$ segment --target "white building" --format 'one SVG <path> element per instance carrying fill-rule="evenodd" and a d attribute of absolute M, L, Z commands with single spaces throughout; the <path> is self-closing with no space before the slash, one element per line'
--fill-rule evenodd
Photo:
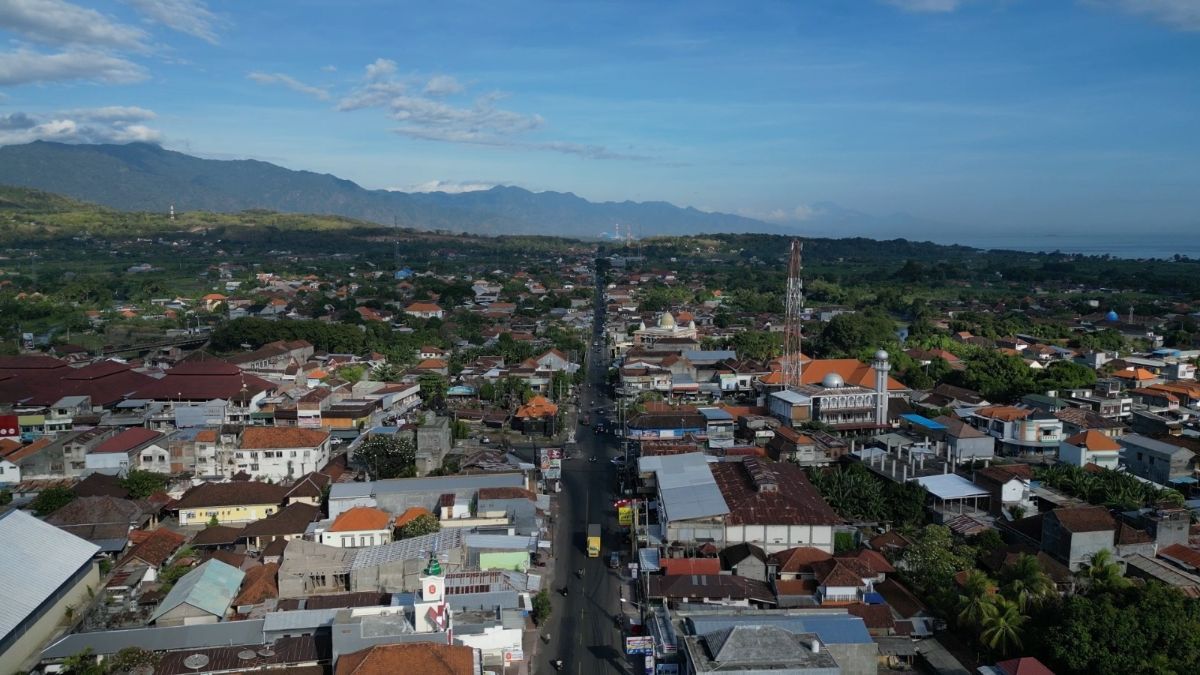
<path fill-rule="evenodd" d="M 232 453 L 232 464 L 227 463 L 225 467 L 229 475 L 243 471 L 254 477 L 278 481 L 303 475 L 324 467 L 330 459 L 330 433 L 321 430 L 292 427 L 247 427 L 242 432 Z"/>
<path fill-rule="evenodd" d="M 1089 464 L 1094 464 L 1105 469 L 1115 470 L 1119 467 L 1121 446 L 1113 438 L 1094 430 L 1087 430 L 1074 435 L 1062 441 L 1059 447 L 1059 460 L 1064 463 L 1079 467 Z"/>

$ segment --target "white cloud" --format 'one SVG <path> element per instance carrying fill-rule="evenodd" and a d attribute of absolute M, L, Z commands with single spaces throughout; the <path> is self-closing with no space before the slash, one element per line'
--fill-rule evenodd
<path fill-rule="evenodd" d="M 475 181 L 456 182 L 454 181 L 433 180 L 412 185 L 394 188 L 388 190 L 397 191 L 422 193 L 433 192 L 443 192 L 451 194 L 488 190 L 498 185 L 494 183 Z"/>
<path fill-rule="evenodd" d="M 85 108 L 66 111 L 62 114 L 72 117 L 96 121 L 117 122 L 128 122 L 152 120 L 157 118 L 157 114 L 151 110 L 135 106 L 106 106 L 95 108 Z"/>
<path fill-rule="evenodd" d="M 467 102 L 458 102 L 467 89 L 458 79 L 448 75 L 436 75 L 424 80 L 409 78 L 407 82 L 397 77 L 397 63 L 380 57 L 367 66 L 358 87 L 338 101 L 336 109 L 342 112 L 381 107 L 389 118 L 401 123 L 392 131 L 407 137 L 421 140 L 556 152 L 594 159 L 651 160 L 646 156 L 615 151 L 603 146 L 552 140 L 548 141 L 527 139 L 525 135 L 545 127 L 545 118 L 535 113 L 524 113 L 501 108 L 497 104 L 507 96 L 499 92 L 484 93 Z"/>
<path fill-rule="evenodd" d="M 910 12 L 937 13 L 951 12 L 956 10 L 963 4 L 963 0 L 884 0 L 889 4 Z"/>
<path fill-rule="evenodd" d="M 202 0 L 125 0 L 147 19 L 160 23 L 176 31 L 193 36 L 213 44 L 217 43 L 217 28 L 223 24 L 222 20 L 210 10 Z"/>
<path fill-rule="evenodd" d="M 374 62 L 366 66 L 366 79 L 371 81 L 392 78 L 395 74 L 397 69 L 397 65 L 394 61 L 383 58 L 377 58 Z"/>
<path fill-rule="evenodd" d="M 31 40 L 49 44 L 133 49 L 142 50 L 147 34 L 140 29 L 115 22 L 99 12 L 60 0 L 0 0 L 0 27 Z"/>
<path fill-rule="evenodd" d="M 122 84 L 136 82 L 146 79 L 145 68 L 122 58 L 105 53 L 89 50 L 72 50 L 51 54 L 46 54 L 23 49 L 17 51 L 0 53 L 0 86 L 8 86 L 42 82 L 56 82 L 80 80 L 96 81 L 115 84 Z"/>
<path fill-rule="evenodd" d="M 426 95 L 435 96 L 445 96 L 462 93 L 466 89 L 455 77 L 444 75 L 438 75 L 429 79 L 425 86 L 423 91 Z"/>
<path fill-rule="evenodd" d="M 339 69 L 334 65 L 330 64 L 328 65 L 322 66 L 320 70 L 324 72 L 330 73 L 335 72 Z"/>
<path fill-rule="evenodd" d="M 767 210 L 746 208 L 736 210 L 737 215 L 775 223 L 793 223 L 806 221 L 819 214 L 819 210 L 806 204 L 801 204 L 789 209 L 777 208 Z"/>
<path fill-rule="evenodd" d="M 1190 31 L 1200 31 L 1200 3 L 1195 0 L 1086 0 L 1087 4 L 1106 7 L 1115 7 L 1130 13 L 1145 16 L 1179 30 Z"/>
<path fill-rule="evenodd" d="M 70 143 L 107 143 L 158 142 L 163 138 L 159 131 L 137 122 L 155 117 L 153 111 L 135 107 L 109 107 L 103 108 L 64 111 L 45 117 L 19 112 L 0 117 L 0 145 L 22 144 L 42 140 Z"/>
<path fill-rule="evenodd" d="M 326 89 L 306 84 L 290 76 L 280 73 L 265 73 L 256 71 L 248 74 L 248 78 L 260 84 L 269 85 L 277 84 L 297 92 L 322 100 L 330 100 L 330 94 Z"/>

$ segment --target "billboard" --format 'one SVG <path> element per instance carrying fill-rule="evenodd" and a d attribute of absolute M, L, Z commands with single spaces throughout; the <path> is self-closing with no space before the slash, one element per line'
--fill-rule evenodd
<path fill-rule="evenodd" d="M 625 650 L 627 654 L 634 654 L 653 655 L 654 651 L 654 636 L 630 636 L 625 638 Z"/>
<path fill-rule="evenodd" d="M 633 510 L 631 506 L 618 506 L 618 521 L 621 526 L 631 526 L 633 523 Z"/>
<path fill-rule="evenodd" d="M 0 415 L 0 438 L 11 437 L 20 437 L 20 431 L 19 418 L 15 415 Z"/>

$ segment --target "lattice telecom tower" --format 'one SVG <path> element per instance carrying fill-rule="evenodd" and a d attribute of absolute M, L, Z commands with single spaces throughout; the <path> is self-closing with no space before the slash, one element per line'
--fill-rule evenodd
<path fill-rule="evenodd" d="M 791 390 L 801 385 L 802 356 L 801 351 L 801 315 L 803 307 L 802 252 L 802 243 L 798 239 L 792 241 L 788 271 L 786 295 L 786 313 L 784 331 L 783 379 L 785 386 Z"/>

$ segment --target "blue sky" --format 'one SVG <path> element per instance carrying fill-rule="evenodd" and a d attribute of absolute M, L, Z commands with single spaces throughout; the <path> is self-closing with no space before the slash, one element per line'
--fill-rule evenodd
<path fill-rule="evenodd" d="M 42 138 L 75 142 L 150 140 L 183 151 L 214 158 L 259 158 L 293 168 L 332 173 L 371 188 L 466 190 L 500 183 L 571 192 L 595 200 L 657 200 L 799 224 L 815 223 L 834 206 L 875 215 L 910 214 L 912 222 L 988 236 L 997 232 L 1190 232 L 1200 225 L 1200 0 L 823 0 L 779 2 L 372 2 L 144 0 L 0 0 L 0 145 Z"/>

